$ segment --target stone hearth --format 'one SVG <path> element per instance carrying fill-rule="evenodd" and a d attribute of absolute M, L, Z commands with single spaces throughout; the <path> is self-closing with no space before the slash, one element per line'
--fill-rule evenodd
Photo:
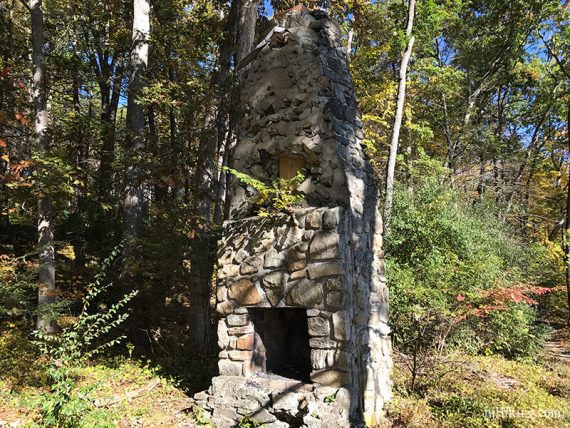
<path fill-rule="evenodd" d="M 371 169 L 361 146 L 362 128 L 348 68 L 336 25 L 321 11 L 296 10 L 280 16 L 274 28 L 240 66 L 248 69 L 243 82 L 240 134 L 233 158 L 233 167 L 258 179 L 269 181 L 280 176 L 287 178 L 300 168 L 304 168 L 306 179 L 298 188 L 306 195 L 304 204 L 285 213 L 256 217 L 252 189 L 234 180 L 230 187 L 230 220 L 225 223 L 218 250 L 217 295 L 219 362 L 219 373 L 209 390 L 196 396 L 197 403 L 211 414 L 218 427 L 234 426 L 246 416 L 272 427 L 304 426 L 317 427 L 349 427 L 364 423 L 373 427 L 381 418 L 384 404 L 390 397 L 391 346 L 382 247 L 382 226 L 378 208 L 378 197 Z"/>

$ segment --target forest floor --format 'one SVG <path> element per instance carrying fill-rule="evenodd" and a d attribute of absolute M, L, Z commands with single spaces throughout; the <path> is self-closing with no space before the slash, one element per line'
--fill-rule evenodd
<path fill-rule="evenodd" d="M 394 400 L 389 406 L 387 427 L 547 427 L 570 427 L 570 364 L 567 359 L 567 351 L 570 346 L 570 330 L 557 331 L 546 348 L 540 363 L 510 361 L 498 356 L 470 356 L 459 354 L 451 355 L 431 367 L 419 381 L 415 393 L 409 393 L 409 372 L 397 357 L 394 375 Z M 163 375 L 161 371 L 147 362 L 125 357 L 118 357 L 83 366 L 76 371 L 76 381 L 65 408 L 68 420 L 78 420 L 75 426 L 90 427 L 176 427 L 209 426 L 208 421 L 191 410 L 192 400 L 176 380 Z M 45 363 L 17 325 L 2 324 L 0 334 L 0 426 L 46 426 L 41 420 L 42 407 L 53 404 L 54 396 L 46 382 Z M 193 368 L 198 373 L 204 369 L 198 366 Z"/>
<path fill-rule="evenodd" d="M 410 375 L 404 364 L 396 364 L 394 374 L 395 397 L 389 408 L 390 427 L 420 427 L 530 427 L 539 428 L 570 427 L 570 363 L 566 357 L 570 344 L 570 329 L 555 331 L 552 341 L 545 346 L 544 355 L 536 362 L 511 361 L 497 355 L 483 356 L 451 355 L 433 366 L 425 375 L 414 393 L 409 392 Z"/>

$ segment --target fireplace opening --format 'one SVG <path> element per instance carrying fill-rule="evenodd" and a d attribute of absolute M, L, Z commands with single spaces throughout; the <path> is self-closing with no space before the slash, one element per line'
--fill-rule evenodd
<path fill-rule="evenodd" d="M 309 383 L 311 367 L 308 328 L 306 309 L 294 308 L 273 308 L 269 309 L 255 308 L 248 308 L 250 317 L 254 325 L 255 333 L 253 362 L 256 371 L 262 371 Z"/>

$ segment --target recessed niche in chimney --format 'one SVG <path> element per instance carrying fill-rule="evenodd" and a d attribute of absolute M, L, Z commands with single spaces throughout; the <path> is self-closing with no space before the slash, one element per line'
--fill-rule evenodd
<path fill-rule="evenodd" d="M 253 362 L 257 371 L 264 371 L 285 377 L 309 383 L 311 367 L 308 328 L 306 309 L 296 308 L 247 308 L 255 330 L 254 353 Z"/>
<path fill-rule="evenodd" d="M 304 168 L 305 164 L 304 159 L 297 157 L 288 156 L 284 156 L 280 158 L 279 167 L 279 172 L 280 178 L 287 180 L 294 178 L 297 174 L 300 171 Z"/>

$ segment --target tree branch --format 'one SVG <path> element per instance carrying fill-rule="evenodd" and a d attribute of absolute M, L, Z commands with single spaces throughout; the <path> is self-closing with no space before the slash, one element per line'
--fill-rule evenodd
<path fill-rule="evenodd" d="M 31 8 L 30 8 L 29 4 L 27 4 L 26 0 L 20 0 L 21 4 L 29 11 L 27 12 L 31 12 Z"/>
<path fill-rule="evenodd" d="M 561 60 L 548 43 L 544 38 L 540 32 L 538 32 L 540 38 L 544 44 L 550 54 L 555 60 L 562 72 L 566 77 L 570 79 L 570 74 L 566 69 Z"/>

